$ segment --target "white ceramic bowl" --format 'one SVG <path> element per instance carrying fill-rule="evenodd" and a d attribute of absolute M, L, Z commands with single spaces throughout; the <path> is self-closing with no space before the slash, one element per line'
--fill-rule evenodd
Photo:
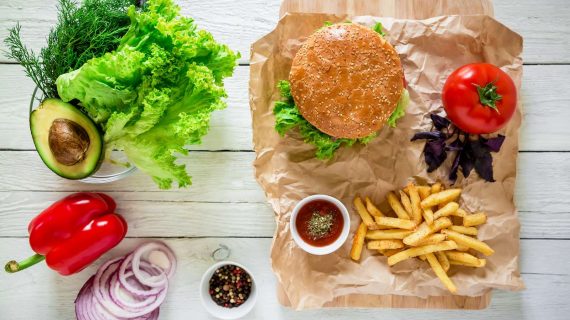
<path fill-rule="evenodd" d="M 257 290 L 255 280 L 250 270 L 238 263 L 230 261 L 221 261 L 211 266 L 204 274 L 201 280 L 200 291 L 200 295 L 202 303 L 206 310 L 213 316 L 220 319 L 231 320 L 241 318 L 251 311 L 255 304 L 257 296 Z M 252 280 L 252 286 L 250 294 L 247 300 L 243 304 L 238 307 L 232 308 L 227 308 L 217 305 L 212 299 L 209 293 L 209 282 L 212 276 L 217 269 L 226 265 L 234 265 L 239 267 L 246 271 L 250 276 Z"/>
<path fill-rule="evenodd" d="M 290 220 L 290 228 L 293 238 L 297 245 L 307 252 L 316 255 L 324 255 L 332 253 L 342 246 L 348 237 L 350 229 L 350 217 L 347 209 L 342 202 L 335 198 L 327 195 L 318 194 L 307 197 L 303 199 L 294 207 Z M 315 200 L 325 200 L 335 205 L 340 211 L 343 217 L 344 223 L 342 231 L 339 237 L 332 243 L 326 246 L 314 246 L 304 241 L 299 234 L 295 222 L 301 208 L 305 205 L 305 204 Z"/>

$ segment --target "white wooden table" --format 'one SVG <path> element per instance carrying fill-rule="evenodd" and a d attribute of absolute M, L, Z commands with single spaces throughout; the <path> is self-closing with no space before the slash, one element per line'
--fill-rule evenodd
<path fill-rule="evenodd" d="M 357 318 L 398 319 L 570 319 L 570 87 L 570 2 L 563 0 L 536 1 L 528 0 L 497 0 L 495 6 L 496 18 L 522 35 L 525 42 L 523 96 L 526 115 L 521 137 L 516 199 L 522 224 L 521 243 L 521 268 L 528 290 L 519 293 L 495 292 L 491 306 L 486 311 L 439 311 L 382 309 L 294 311 L 282 307 L 276 302 L 275 279 L 270 268 L 269 253 L 274 227 L 273 213 L 265 201 L 263 193 L 253 178 L 252 162 L 251 123 L 248 102 L 248 61 L 250 44 L 273 28 L 277 21 L 279 1 L 249 0 L 210 0 L 206 1 L 179 1 L 184 13 L 195 18 L 201 27 L 209 30 L 221 41 L 240 51 L 243 57 L 233 78 L 227 80 L 229 109 L 214 114 L 211 131 L 201 146 L 194 148 L 185 161 L 195 183 L 188 189 L 159 191 L 148 177 L 140 173 L 119 182 L 101 186 L 66 181 L 52 174 L 42 163 L 33 146 L 28 129 L 28 105 L 34 85 L 25 75 L 20 65 L 0 57 L 0 262 L 29 255 L 27 225 L 29 220 L 52 202 L 72 192 L 82 190 L 107 192 L 119 202 L 118 210 L 129 222 L 128 238 L 93 266 L 75 276 L 63 277 L 41 265 L 14 275 L 0 273 L 0 319 L 74 319 L 73 301 L 80 287 L 101 262 L 130 250 L 138 243 L 153 239 L 163 240 L 175 249 L 180 266 L 166 302 L 161 309 L 161 319 L 209 319 L 199 302 L 198 285 L 202 274 L 213 262 L 210 254 L 222 243 L 232 249 L 231 259 L 249 266 L 256 276 L 260 292 L 258 303 L 247 319 L 353 319 Z M 0 38 L 5 38 L 7 29 L 20 20 L 24 38 L 35 50 L 43 46 L 45 37 L 56 16 L 56 0 L 8 0 L 0 2 Z"/>

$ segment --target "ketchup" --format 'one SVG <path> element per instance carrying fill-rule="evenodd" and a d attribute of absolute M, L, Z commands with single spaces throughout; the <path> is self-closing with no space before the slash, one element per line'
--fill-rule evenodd
<path fill-rule="evenodd" d="M 307 243 L 313 246 L 323 247 L 332 243 L 337 239 L 338 239 L 342 231 L 344 223 L 344 219 L 340 210 L 335 204 L 325 200 L 313 200 L 302 206 L 298 213 L 295 223 L 297 230 L 301 238 Z M 322 217 L 327 217 L 327 221 L 331 222 L 327 231 L 323 234 L 316 235 L 311 233 L 311 219 L 315 219 L 319 214 Z"/>

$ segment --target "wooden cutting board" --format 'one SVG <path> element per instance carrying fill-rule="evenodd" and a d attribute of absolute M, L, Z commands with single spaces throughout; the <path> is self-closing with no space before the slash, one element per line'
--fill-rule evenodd
<path fill-rule="evenodd" d="M 386 16 L 404 19 L 424 19 L 444 15 L 473 15 L 477 14 L 494 15 L 492 1 L 488 0 L 283 0 L 280 9 L 280 17 L 289 12 L 320 13 L 326 13 L 356 15 Z M 361 295 L 355 294 L 338 297 L 324 306 L 327 307 L 362 308 L 408 308 L 431 309 L 485 309 L 491 302 L 491 290 L 484 295 L 479 297 L 451 296 L 430 297 L 426 299 L 410 296 L 386 295 Z M 280 285 L 278 285 L 277 292 L 278 301 L 284 306 L 291 305 L 286 293 Z"/>
<path fill-rule="evenodd" d="M 326 13 L 356 15 L 387 16 L 402 19 L 426 19 L 432 17 L 446 15 L 471 15 L 482 14 L 492 16 L 494 15 L 492 0 L 283 0 L 280 9 L 280 18 L 287 12 Z"/>

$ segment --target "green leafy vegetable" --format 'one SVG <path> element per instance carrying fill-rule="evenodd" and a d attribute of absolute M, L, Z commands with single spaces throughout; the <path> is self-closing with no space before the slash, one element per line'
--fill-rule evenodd
<path fill-rule="evenodd" d="M 385 36 L 386 34 L 383 30 L 383 26 L 381 22 L 377 22 L 373 27 L 372 29 L 376 32 L 382 36 Z"/>
<path fill-rule="evenodd" d="M 289 82 L 283 80 L 278 83 L 278 87 L 282 96 L 283 100 L 275 102 L 274 111 L 276 119 L 275 129 L 282 137 L 288 131 L 297 127 L 305 142 L 313 145 L 317 148 L 316 153 L 317 158 L 323 160 L 332 158 L 336 150 L 343 145 L 351 146 L 357 142 L 365 144 L 372 140 L 377 134 L 373 134 L 367 137 L 356 139 L 350 139 L 342 138 L 338 139 L 330 136 L 320 131 L 303 118 L 295 104 L 291 95 Z"/>
<path fill-rule="evenodd" d="M 81 7 L 74 0 L 59 0 L 57 25 L 50 31 L 47 40 L 47 46 L 41 49 L 38 56 L 23 44 L 20 33 L 21 28 L 19 24 L 9 30 L 9 35 L 4 41 L 8 49 L 6 53 L 7 57 L 20 63 L 25 69 L 26 75 L 30 77 L 47 98 L 57 97 L 56 80 L 59 75 L 77 69 L 90 59 L 102 55 L 106 52 L 116 49 L 122 36 L 127 32 L 130 22 L 127 12 L 128 7 L 136 2 L 132 0 L 83 0 Z"/>
<path fill-rule="evenodd" d="M 409 103 L 409 92 L 405 89 L 404 89 L 397 104 L 397 106 L 393 113 L 390 116 L 387 122 L 391 127 L 396 127 L 396 124 L 397 120 L 404 116 L 405 116 L 405 111 Z"/>
<path fill-rule="evenodd" d="M 78 70 L 60 76 L 57 81 L 58 93 L 64 101 L 79 100 L 84 110 L 105 132 L 106 150 L 124 150 L 130 161 L 140 169 L 150 175 L 160 188 L 167 189 L 176 181 L 181 188 L 192 183 L 184 165 L 176 163 L 178 154 L 187 154 L 186 144 L 199 144 L 209 128 L 210 115 L 213 111 L 225 108 L 223 79 L 232 74 L 239 56 L 226 46 L 216 42 L 210 33 L 198 29 L 194 21 L 179 14 L 179 7 L 170 0 L 150 0 L 144 12 L 137 12 L 133 6 L 128 11 L 131 21 L 131 26 L 120 42 L 117 50 L 90 60 Z"/>

